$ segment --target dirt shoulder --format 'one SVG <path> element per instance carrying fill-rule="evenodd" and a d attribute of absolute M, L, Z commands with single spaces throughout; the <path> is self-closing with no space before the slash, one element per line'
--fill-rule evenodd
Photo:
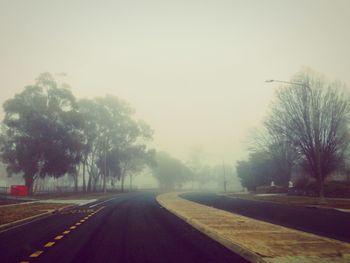
<path fill-rule="evenodd" d="M 1 225 L 13 222 L 27 218 L 37 215 L 52 211 L 69 206 L 71 204 L 49 203 L 35 203 L 25 204 L 26 203 L 18 205 L 10 206 L 6 206 L 0 207 L 0 225 Z"/>
<path fill-rule="evenodd" d="M 161 205 L 199 230 L 214 239 L 234 252 L 244 257 L 251 262 L 279 263 L 286 262 L 294 263 L 301 262 L 305 263 L 350 262 L 350 244 L 348 243 L 335 240 L 276 225 L 242 216 L 189 201 L 179 197 L 178 193 L 163 194 L 158 196 L 157 200 Z"/>
<path fill-rule="evenodd" d="M 277 195 L 259 195 L 251 194 L 223 193 L 218 194 L 234 198 L 239 198 L 249 200 L 261 201 L 278 203 L 292 205 L 314 207 L 327 208 L 342 209 L 346 209 L 344 210 L 350 209 L 350 199 L 334 198 L 326 198 L 326 203 L 320 204 L 320 199 L 315 197 L 293 196 L 275 194 Z"/>
<path fill-rule="evenodd" d="M 33 196 L 36 198 L 34 201 L 26 202 L 20 202 L 19 200 L 15 200 L 9 199 L 0 204 L 0 226 L 6 224 L 33 217 L 49 212 L 52 212 L 58 209 L 62 209 L 74 205 L 83 205 L 100 200 L 108 199 L 114 196 L 118 195 L 118 193 L 80 193 L 76 194 L 60 194 L 40 196 Z"/>

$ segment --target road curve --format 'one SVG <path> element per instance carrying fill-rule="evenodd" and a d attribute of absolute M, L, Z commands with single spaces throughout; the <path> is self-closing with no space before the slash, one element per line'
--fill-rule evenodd
<path fill-rule="evenodd" d="M 91 262 L 121 262 L 125 263 L 162 262 L 172 263 L 201 262 L 230 262 L 238 263 L 247 261 L 198 231 L 160 206 L 155 200 L 156 193 L 134 193 L 122 195 L 110 201 L 94 207 L 95 212 L 91 213 L 87 205 L 81 208 L 82 213 L 69 213 L 55 215 L 0 234 L 1 262 Z M 83 212 L 85 208 L 90 216 Z M 53 243 L 52 247 L 44 247 Z M 73 229 L 69 229 L 73 226 L 77 227 Z"/>

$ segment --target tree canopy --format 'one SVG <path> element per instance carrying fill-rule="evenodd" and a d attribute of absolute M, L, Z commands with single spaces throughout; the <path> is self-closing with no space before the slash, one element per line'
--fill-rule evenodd
<path fill-rule="evenodd" d="M 27 185 L 31 190 L 34 179 L 37 177 L 52 176 L 57 177 L 74 172 L 76 165 L 81 161 L 82 137 L 80 131 L 82 120 L 78 112 L 78 108 L 75 98 L 67 87 L 59 87 L 50 74 L 46 73 L 39 76 L 35 85 L 26 87 L 23 92 L 8 100 L 4 104 L 5 117 L 3 122 L 1 152 L 2 158 L 6 165 L 9 173 L 23 173 Z"/>
<path fill-rule="evenodd" d="M 147 147 L 148 141 L 152 140 L 153 132 L 147 124 L 134 118 L 134 109 L 126 102 L 112 95 L 91 99 L 76 99 L 67 85 L 59 85 L 49 73 L 42 73 L 34 85 L 25 87 L 24 91 L 18 94 L 4 103 L 5 118 L 2 125 L 1 136 L 1 156 L 9 173 L 23 173 L 27 187 L 31 189 L 36 178 L 48 176 L 59 177 L 67 174 L 74 175 L 77 185 L 77 176 L 81 166 L 83 175 L 83 190 L 88 191 L 101 189 L 105 191 L 108 180 L 113 186 L 116 180 L 120 180 L 124 187 L 124 179 L 127 174 L 140 172 L 145 165 L 151 165 L 154 152 Z"/>

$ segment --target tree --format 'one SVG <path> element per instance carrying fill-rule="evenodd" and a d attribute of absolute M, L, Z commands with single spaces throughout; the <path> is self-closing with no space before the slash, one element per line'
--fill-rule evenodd
<path fill-rule="evenodd" d="M 81 157 L 82 142 L 82 138 L 79 130 L 82 122 L 77 110 L 77 106 L 75 98 L 68 87 L 59 87 L 55 81 L 49 73 L 44 73 L 39 76 L 35 85 L 25 87 L 24 91 L 13 98 L 6 101 L 3 106 L 5 113 L 1 138 L 1 156 L 7 167 L 9 174 L 14 173 L 23 173 L 26 185 L 32 194 L 33 184 L 36 178 L 48 176 L 58 177 L 67 173 L 74 174 Z"/>
<path fill-rule="evenodd" d="M 340 168 L 340 171 L 344 173 L 347 179 L 347 182 L 350 182 L 350 145 L 349 145 L 345 153 L 344 158 L 342 164 Z"/>
<path fill-rule="evenodd" d="M 205 178 L 207 174 L 204 170 L 203 160 L 205 156 L 204 150 L 197 146 L 191 149 L 190 154 L 189 161 L 188 159 L 187 165 L 191 170 L 192 171 L 191 176 L 191 185 L 192 189 L 194 188 L 194 184 L 195 182 L 199 183 L 199 187 L 201 187 L 205 182 Z"/>
<path fill-rule="evenodd" d="M 153 176 L 158 180 L 160 188 L 164 190 L 171 190 L 175 188 L 181 188 L 183 184 L 191 179 L 191 170 L 186 166 L 179 160 L 172 157 L 168 154 L 163 152 L 156 153 L 156 164 L 153 168 Z"/>
<path fill-rule="evenodd" d="M 247 188 L 250 191 L 255 191 L 257 186 L 264 186 L 269 185 L 272 179 L 274 178 L 272 161 L 269 156 L 266 152 L 261 151 L 259 152 L 254 152 L 249 155 L 248 161 L 237 161 L 236 168 L 237 174 L 241 181 L 242 186 Z"/>
<path fill-rule="evenodd" d="M 250 149 L 253 152 L 264 152 L 268 154 L 271 167 L 273 177 L 272 179 L 277 185 L 284 186 L 288 186 L 289 180 L 290 182 L 293 167 L 297 164 L 298 156 L 297 152 L 294 146 L 290 144 L 287 138 L 282 134 L 269 132 L 268 129 L 263 129 L 254 132 Z"/>
<path fill-rule="evenodd" d="M 146 161 L 149 150 L 147 148 L 146 143 L 152 139 L 153 132 L 147 124 L 143 122 L 135 120 L 134 116 L 134 110 L 124 101 L 114 96 L 108 95 L 109 96 L 93 99 L 95 100 L 81 100 L 79 103 L 79 111 L 84 117 L 84 126 L 83 133 L 85 140 L 83 155 L 83 168 L 87 165 L 89 176 L 87 187 L 87 191 L 96 190 L 98 184 L 105 192 L 108 179 L 113 186 L 116 180 L 120 180 L 122 191 L 124 190 L 124 181 L 127 174 L 131 177 L 141 170 L 147 162 Z"/>
<path fill-rule="evenodd" d="M 348 145 L 348 130 L 347 126 L 349 121 L 350 109 L 349 97 L 339 82 L 335 82 L 329 83 L 313 72 L 303 72 L 296 75 L 291 82 L 296 83 L 282 88 L 277 91 L 277 99 L 273 105 L 271 113 L 266 123 L 267 128 L 271 134 L 282 134 L 296 150 L 305 166 L 306 171 L 317 180 L 320 198 L 324 199 L 324 181 L 326 177 L 338 168 L 344 157 L 344 152 Z"/>
<path fill-rule="evenodd" d="M 236 168 L 237 174 L 240 179 L 242 186 L 246 188 L 250 191 L 255 191 L 256 187 L 255 178 L 252 176 L 251 171 L 251 163 L 248 161 L 245 160 L 241 161 L 237 161 L 236 166 Z"/>

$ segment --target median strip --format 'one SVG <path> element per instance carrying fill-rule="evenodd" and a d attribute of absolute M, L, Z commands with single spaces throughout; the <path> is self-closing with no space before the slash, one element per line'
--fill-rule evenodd
<path fill-rule="evenodd" d="M 178 193 L 169 193 L 157 196 L 157 201 L 165 208 L 226 247 L 250 261 L 255 262 L 281 263 L 285 262 L 294 263 L 300 262 L 307 263 L 318 263 L 335 262 L 340 263 L 350 262 L 350 244 L 331 239 L 264 222 L 203 205 L 180 198 Z"/>

